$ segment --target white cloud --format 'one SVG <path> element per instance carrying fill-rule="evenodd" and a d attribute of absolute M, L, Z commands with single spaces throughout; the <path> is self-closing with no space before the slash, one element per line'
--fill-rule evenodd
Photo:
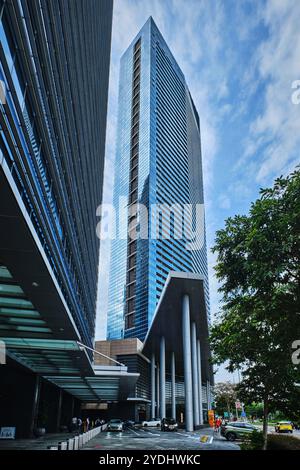
<path fill-rule="evenodd" d="M 219 205 L 221 209 L 230 209 L 231 205 L 231 201 L 227 194 L 223 194 L 225 195 L 221 194 L 223 195 L 219 196 Z"/>
<path fill-rule="evenodd" d="M 252 122 L 250 128 L 250 136 L 245 151 L 245 159 L 257 157 L 256 179 L 258 183 L 263 184 L 269 183 L 273 178 L 282 173 L 288 173 L 300 160 L 299 152 L 300 144 L 300 106 L 294 105 L 291 101 L 291 85 L 294 80 L 300 78 L 300 36 L 299 32 L 300 16 L 300 2 L 288 1 L 269 0 L 262 14 L 262 19 L 269 32 L 268 37 L 261 44 L 258 50 L 252 66 L 256 68 L 260 82 L 266 84 L 262 111 Z"/>

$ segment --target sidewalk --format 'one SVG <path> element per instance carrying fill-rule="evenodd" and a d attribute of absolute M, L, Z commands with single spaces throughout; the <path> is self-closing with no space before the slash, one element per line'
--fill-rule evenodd
<path fill-rule="evenodd" d="M 4 440 L 0 440 L 0 451 L 3 450 L 47 450 L 48 446 L 57 445 L 61 441 L 65 441 L 79 434 L 74 432 L 72 433 L 59 433 L 47 434 L 43 437 L 28 439 Z"/>

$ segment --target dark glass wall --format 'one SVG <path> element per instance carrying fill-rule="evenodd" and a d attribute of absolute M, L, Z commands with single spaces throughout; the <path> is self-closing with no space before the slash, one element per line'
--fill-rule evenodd
<path fill-rule="evenodd" d="M 6 103 L 0 103 L 0 143 L 1 153 L 18 188 L 18 198 L 22 199 L 62 292 L 84 342 L 91 345 L 94 334 L 99 242 L 96 236 L 96 207 L 101 204 L 105 138 L 112 15 L 112 0 L 13 0 L 0 2 L 0 60 L 0 78 L 6 87 Z"/>

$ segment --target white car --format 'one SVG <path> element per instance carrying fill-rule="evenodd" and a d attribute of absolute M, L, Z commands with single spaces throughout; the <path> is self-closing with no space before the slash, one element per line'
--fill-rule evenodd
<path fill-rule="evenodd" d="M 161 421 L 160 419 L 156 419 L 154 420 L 142 421 L 141 425 L 143 426 L 141 427 L 160 427 L 161 425 Z"/>
<path fill-rule="evenodd" d="M 120 431 L 122 432 L 124 428 L 124 424 L 122 420 L 120 419 L 112 419 L 108 422 L 107 429 L 109 431 Z"/>

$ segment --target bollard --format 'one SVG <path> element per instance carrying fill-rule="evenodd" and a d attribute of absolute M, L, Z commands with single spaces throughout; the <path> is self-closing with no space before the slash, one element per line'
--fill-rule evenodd
<path fill-rule="evenodd" d="M 78 448 L 81 448 L 83 444 L 83 435 L 82 434 L 80 435 L 79 436 Z"/>
<path fill-rule="evenodd" d="M 49 450 L 58 450 L 58 447 L 53 445 L 51 445 L 46 448 Z"/>
<path fill-rule="evenodd" d="M 67 442 L 65 441 L 61 442 L 59 442 L 58 445 L 58 450 L 67 450 Z"/>
<path fill-rule="evenodd" d="M 75 439 L 72 438 L 68 439 L 68 450 L 74 450 L 74 440 Z"/>
<path fill-rule="evenodd" d="M 79 446 L 79 437 L 77 436 L 75 436 L 74 441 L 74 450 L 78 450 Z"/>

